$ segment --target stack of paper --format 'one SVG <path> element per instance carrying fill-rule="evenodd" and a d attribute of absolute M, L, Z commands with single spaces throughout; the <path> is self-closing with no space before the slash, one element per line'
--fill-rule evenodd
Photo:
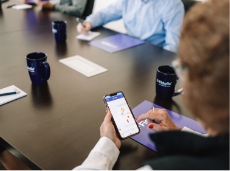
<path fill-rule="evenodd" d="M 24 4 L 20 4 L 22 5 L 16 5 L 11 8 L 15 9 L 20 10 L 22 9 L 25 9 L 32 8 L 32 5 Z"/>

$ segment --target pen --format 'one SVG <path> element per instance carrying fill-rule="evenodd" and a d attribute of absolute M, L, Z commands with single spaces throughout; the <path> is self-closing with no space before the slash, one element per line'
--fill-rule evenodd
<path fill-rule="evenodd" d="M 11 8 L 17 4 L 14 4 L 12 5 L 7 6 L 7 8 Z"/>
<path fill-rule="evenodd" d="M 76 20 L 79 24 L 80 22 L 85 29 L 85 26 L 83 22 L 80 18 L 76 18 Z"/>
<path fill-rule="evenodd" d="M 0 96 L 4 96 L 16 94 L 20 93 L 21 92 L 15 89 L 15 91 L 8 92 L 2 93 L 0 93 Z"/>

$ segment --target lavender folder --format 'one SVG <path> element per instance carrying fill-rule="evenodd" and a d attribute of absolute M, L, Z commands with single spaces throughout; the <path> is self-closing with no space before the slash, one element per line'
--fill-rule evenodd
<path fill-rule="evenodd" d="M 121 34 L 118 34 L 105 38 L 98 40 L 94 40 L 96 41 L 89 42 L 89 44 L 97 47 L 110 53 L 114 53 L 125 49 L 140 45 L 145 43 L 145 42 L 140 40 L 126 35 Z"/>
<path fill-rule="evenodd" d="M 187 127 L 193 130 L 201 133 L 204 134 L 206 133 L 199 123 L 191 119 L 176 113 L 169 110 L 167 110 L 170 116 L 173 120 L 177 126 L 181 127 L 181 128 L 186 126 Z M 141 131 L 138 135 L 132 137 L 130 138 L 145 146 L 153 150 L 153 151 L 157 151 L 154 143 L 150 140 L 149 135 L 149 134 L 154 133 L 154 131 L 150 129 L 148 129 L 148 123 L 146 120 L 144 121 L 139 122 L 139 124 Z M 163 108 L 159 106 L 148 101 L 143 101 L 142 103 L 137 106 L 132 110 L 135 116 L 136 117 L 140 116 L 140 115 L 149 111 L 152 107 L 157 108 Z"/>

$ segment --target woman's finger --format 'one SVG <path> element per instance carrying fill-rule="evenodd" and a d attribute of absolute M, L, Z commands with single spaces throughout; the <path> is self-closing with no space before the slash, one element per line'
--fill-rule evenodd
<path fill-rule="evenodd" d="M 111 121 L 112 117 L 110 110 L 105 110 L 107 111 L 106 115 L 104 119 L 104 122 L 109 123 L 113 122 Z"/>

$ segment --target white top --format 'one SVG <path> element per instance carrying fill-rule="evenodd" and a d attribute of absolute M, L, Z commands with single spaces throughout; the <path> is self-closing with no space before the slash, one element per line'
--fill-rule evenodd
<path fill-rule="evenodd" d="M 86 159 L 82 164 L 82 165 L 75 167 L 74 170 L 112 170 L 113 167 L 119 155 L 119 150 L 116 146 L 110 139 L 106 137 L 103 137 L 99 139 L 99 140 Z"/>
<path fill-rule="evenodd" d="M 81 165 L 74 168 L 73 170 L 112 170 L 113 167 L 119 155 L 119 150 L 116 146 L 110 139 L 106 137 L 103 137 L 99 139 L 99 140 L 88 156 L 85 160 Z M 183 126 L 182 131 L 185 131 L 201 135 L 203 136 L 207 136 L 207 134 L 202 134 L 198 132 L 192 130 L 186 127 L 184 127 Z M 136 170 L 152 170 L 152 168 L 148 165 L 146 165 Z"/>

